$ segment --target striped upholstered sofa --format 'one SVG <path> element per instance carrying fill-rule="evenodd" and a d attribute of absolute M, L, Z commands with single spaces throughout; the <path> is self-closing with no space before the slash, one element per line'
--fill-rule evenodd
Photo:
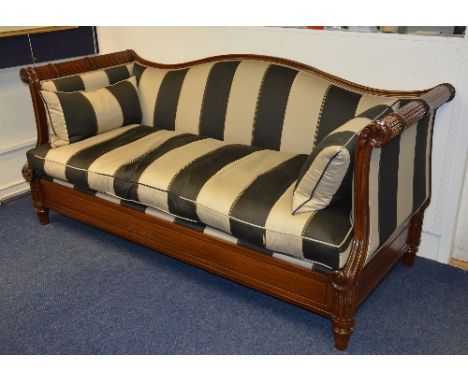
<path fill-rule="evenodd" d="M 345 349 L 352 331 L 357 307 L 401 256 L 411 266 L 419 244 L 423 213 L 430 200 L 431 144 L 436 109 L 455 95 L 453 87 L 446 83 L 425 91 L 393 92 L 360 86 L 296 62 L 271 57 L 248 55 L 219 56 L 177 65 L 163 65 L 144 60 L 131 51 L 116 53 L 21 70 L 21 77 L 30 87 L 38 130 L 37 147 L 29 151 L 23 174 L 30 183 L 35 209 L 42 224 L 48 224 L 48 210 L 52 209 L 331 318 L 337 348 Z"/>

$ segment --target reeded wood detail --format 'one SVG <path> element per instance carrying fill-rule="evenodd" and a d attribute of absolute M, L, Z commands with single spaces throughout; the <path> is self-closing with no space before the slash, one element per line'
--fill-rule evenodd
<path fill-rule="evenodd" d="M 23 68 L 20 71 L 20 76 L 23 81 L 28 84 L 36 80 L 40 81 L 52 79 L 64 76 L 79 74 L 85 72 L 124 64 L 129 63 L 134 61 L 133 51 L 129 50 L 102 55 L 91 56 L 58 63 L 52 63 L 40 66 Z"/>
<path fill-rule="evenodd" d="M 354 328 L 355 322 L 355 312 L 356 308 L 355 289 L 351 288 L 343 291 L 335 290 L 334 307 L 332 318 L 332 328 L 334 335 L 335 343 L 335 347 L 339 350 L 343 351 L 347 348 L 349 340 Z"/>
<path fill-rule="evenodd" d="M 456 93 L 455 89 L 452 84 L 447 83 L 443 83 L 424 94 L 421 98 L 427 103 L 429 107 L 431 112 L 439 107 L 445 103 L 450 101 L 454 98 Z"/>
<path fill-rule="evenodd" d="M 455 95 L 455 90 L 451 84 L 442 84 L 437 86 L 425 93 L 418 99 L 411 102 L 369 126 L 365 133 L 370 140 L 373 147 L 381 147 L 385 145 L 398 135 L 404 130 L 410 127 L 439 107 L 444 103 L 450 101 Z"/>

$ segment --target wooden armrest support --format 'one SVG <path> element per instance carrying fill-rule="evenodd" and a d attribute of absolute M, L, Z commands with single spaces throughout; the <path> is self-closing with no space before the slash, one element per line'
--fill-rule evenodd
<path fill-rule="evenodd" d="M 422 95 L 421 97 L 410 102 L 401 108 L 383 118 L 368 126 L 366 133 L 366 139 L 369 139 L 372 147 L 381 147 L 387 144 L 404 130 L 415 124 L 420 120 L 435 110 L 443 104 L 453 99 L 455 95 L 455 89 L 451 84 L 445 83 L 437 86 Z"/>

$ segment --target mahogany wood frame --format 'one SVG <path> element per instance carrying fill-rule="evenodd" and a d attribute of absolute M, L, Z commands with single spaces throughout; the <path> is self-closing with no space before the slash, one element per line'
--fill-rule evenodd
<path fill-rule="evenodd" d="M 362 86 L 328 74 L 301 63 L 280 58 L 256 55 L 223 55 L 175 65 L 160 64 L 142 59 L 132 49 L 120 52 L 78 59 L 55 64 L 20 69 L 21 79 L 29 85 L 37 126 L 37 146 L 48 142 L 48 130 L 44 106 L 40 96 L 40 81 L 128 63 L 135 61 L 148 66 L 164 68 L 181 68 L 200 63 L 223 60 L 248 59 L 262 60 L 285 65 L 317 75 L 340 86 L 353 90 L 377 95 L 399 97 L 417 97 L 412 102 L 381 120 L 370 124 L 360 133 L 356 155 L 354 178 L 355 183 L 354 204 L 354 229 L 351 252 L 345 266 L 329 275 L 305 269 L 255 251 L 213 238 L 201 233 L 145 214 L 43 179 L 26 164 L 23 170 L 23 177 L 30 183 L 32 199 L 41 224 L 49 224 L 48 214 L 49 208 L 58 212 L 240 283 L 327 317 L 331 318 L 336 347 L 340 350 L 345 350 L 354 327 L 356 309 L 401 257 L 407 267 L 413 264 L 420 241 L 424 211 L 430 200 L 430 196 L 421 208 L 400 225 L 372 259 L 366 264 L 369 236 L 369 171 L 372 149 L 382 147 L 426 115 L 455 96 L 455 90 L 451 84 L 444 84 L 422 91 L 390 91 Z"/>

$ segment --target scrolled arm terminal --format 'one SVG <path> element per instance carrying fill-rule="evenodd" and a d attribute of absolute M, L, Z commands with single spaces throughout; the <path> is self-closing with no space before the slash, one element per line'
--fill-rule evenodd
<path fill-rule="evenodd" d="M 372 124 L 369 128 L 370 130 L 367 135 L 370 137 L 370 142 L 373 147 L 381 147 L 387 144 L 394 138 L 408 128 L 413 125 L 439 107 L 443 104 L 453 99 L 455 95 L 455 88 L 450 84 L 444 83 L 433 88 L 424 94 L 419 98 L 414 100 L 392 113 Z"/>

